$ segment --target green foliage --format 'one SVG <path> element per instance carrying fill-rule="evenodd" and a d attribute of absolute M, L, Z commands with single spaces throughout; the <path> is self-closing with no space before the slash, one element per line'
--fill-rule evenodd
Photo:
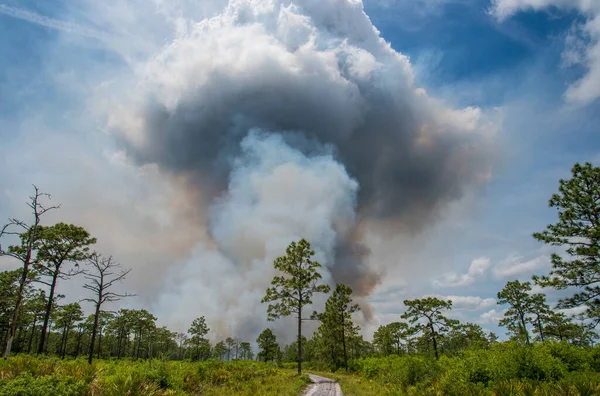
<path fill-rule="evenodd" d="M 526 343 L 530 343 L 529 333 L 525 324 L 529 321 L 528 315 L 532 312 L 534 303 L 529 293 L 531 286 L 530 282 L 522 282 L 516 280 L 508 282 L 502 290 L 497 295 L 499 305 L 506 304 L 510 305 L 505 313 L 503 318 L 499 323 L 500 326 L 504 326 L 517 338 L 523 337 Z"/>
<path fill-rule="evenodd" d="M 565 248 L 566 258 L 554 253 L 551 259 L 553 268 L 548 276 L 534 277 L 535 281 L 541 286 L 562 289 L 570 287 L 578 288 L 579 292 L 570 297 L 560 300 L 558 306 L 562 308 L 569 308 L 586 304 L 591 317 L 596 319 L 600 317 L 599 301 L 600 291 L 600 167 L 594 167 L 589 162 L 583 165 L 576 163 L 572 169 L 572 178 L 568 180 L 560 180 L 559 193 L 553 194 L 549 202 L 549 206 L 557 209 L 558 215 L 558 222 L 547 226 L 545 231 L 533 234 L 535 238 L 550 245 L 561 246 Z"/>
<path fill-rule="evenodd" d="M 110 396 L 137 395 L 141 396 L 201 394 L 222 395 L 297 395 L 307 383 L 307 377 L 299 377 L 260 362 L 243 361 L 225 362 L 214 360 L 202 362 L 170 362 L 154 360 L 142 361 L 97 361 L 89 366 L 84 360 L 62 361 L 50 358 L 36 358 L 28 356 L 17 356 L 0 362 L 0 395 L 20 396 L 57 395 L 62 396 L 93 395 Z"/>
<path fill-rule="evenodd" d="M 187 332 L 191 335 L 190 342 L 194 349 L 194 360 L 205 360 L 209 357 L 210 353 L 210 344 L 207 351 L 206 345 L 208 341 L 205 337 L 208 333 L 210 329 L 208 327 L 205 320 L 204 316 L 195 318 Z"/>
<path fill-rule="evenodd" d="M 325 293 L 329 292 L 329 286 L 317 284 L 321 277 L 317 270 L 322 265 L 310 259 L 315 253 L 310 247 L 309 242 L 303 239 L 298 242 L 292 242 L 286 250 L 286 255 L 277 258 L 274 262 L 275 269 L 279 270 L 283 275 L 274 277 L 271 283 L 272 287 L 267 289 L 262 302 L 269 302 L 268 311 L 268 320 L 274 320 L 282 316 L 288 316 L 294 313 L 301 316 L 303 307 L 312 304 L 312 294 L 319 292 Z"/>
<path fill-rule="evenodd" d="M 321 323 L 317 331 L 317 336 L 321 341 L 320 345 L 323 351 L 327 351 L 328 359 L 335 371 L 342 363 L 346 370 L 348 370 L 348 352 L 350 339 L 357 336 L 359 331 L 358 327 L 354 326 L 352 320 L 352 314 L 360 309 L 357 304 L 353 304 L 351 299 L 352 289 L 346 285 L 340 284 L 336 284 L 334 291 L 330 297 L 326 301 L 325 311 L 321 314 L 314 313 L 313 316 L 317 318 Z"/>
<path fill-rule="evenodd" d="M 351 366 L 355 374 L 347 376 L 336 373 L 328 376 L 340 380 L 343 392 L 349 390 L 348 394 L 430 395 L 557 395 L 599 394 L 600 374 L 593 367 L 595 356 L 599 353 L 594 349 L 583 349 L 565 342 L 554 342 L 538 343 L 528 346 L 515 342 L 494 343 L 487 348 L 468 348 L 456 356 L 442 356 L 437 360 L 420 355 L 410 355 L 357 359 Z"/>
<path fill-rule="evenodd" d="M 13 396 L 37 396 L 46 394 L 56 396 L 64 396 L 87 395 L 87 385 L 83 382 L 77 380 L 73 377 L 58 374 L 34 378 L 30 373 L 26 373 L 10 381 L 0 381 L 0 395 Z"/>
<path fill-rule="evenodd" d="M 96 243 L 96 239 L 90 236 L 88 232 L 81 227 L 70 224 L 58 223 L 52 226 L 39 226 L 37 232 L 37 236 L 39 243 L 36 264 L 36 269 L 44 275 L 53 276 L 60 268 L 63 263 L 70 262 L 77 263 L 86 259 L 90 256 L 89 245 Z"/>
<path fill-rule="evenodd" d="M 373 343 L 376 347 L 379 353 L 383 356 L 387 356 L 393 354 L 401 355 L 405 348 L 403 344 L 407 342 L 412 333 L 407 323 L 403 322 L 393 322 L 389 324 L 381 326 L 376 330 L 373 336 Z"/>
<path fill-rule="evenodd" d="M 278 257 L 274 262 L 274 267 L 281 272 L 282 276 L 275 276 L 271 282 L 272 287 L 268 288 L 261 303 L 269 303 L 267 311 L 268 320 L 274 320 L 280 317 L 295 314 L 297 318 L 298 366 L 298 374 L 301 374 L 302 356 L 302 335 L 303 307 L 312 304 L 312 294 L 317 293 L 327 293 L 330 289 L 328 285 L 320 284 L 321 275 L 316 271 L 322 265 L 310 258 L 316 253 L 311 249 L 310 243 L 303 238 L 298 242 L 291 242 L 286 251 L 286 255 Z"/>
<path fill-rule="evenodd" d="M 444 301 L 434 297 L 427 297 L 427 298 L 411 300 L 405 300 L 404 304 L 407 308 L 406 312 L 400 316 L 413 324 L 412 331 L 413 335 L 422 331 L 427 338 L 432 343 L 436 359 L 439 359 L 438 346 L 438 341 L 441 335 L 445 334 L 458 324 L 457 320 L 450 319 L 444 316 L 441 311 L 450 310 L 452 306 L 451 300 Z"/>
<path fill-rule="evenodd" d="M 275 360 L 277 353 L 279 350 L 279 346 L 276 340 L 276 336 L 271 330 L 267 328 L 260 334 L 256 341 L 258 344 L 260 350 L 258 354 L 258 358 L 262 361 L 266 362 Z"/>

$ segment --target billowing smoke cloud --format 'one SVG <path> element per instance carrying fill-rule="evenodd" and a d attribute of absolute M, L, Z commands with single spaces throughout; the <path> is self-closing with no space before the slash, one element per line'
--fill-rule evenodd
<path fill-rule="evenodd" d="M 327 266 L 333 266 L 335 250 L 339 240 L 345 240 L 354 227 L 358 184 L 332 156 L 325 152 L 307 156 L 286 144 L 282 135 L 253 131 L 241 143 L 241 153 L 235 162 L 226 193 L 210 207 L 210 231 L 217 245 L 217 249 L 201 245 L 196 248 L 190 260 L 171 274 L 167 287 L 169 291 L 158 301 L 158 309 L 170 322 L 185 326 L 190 319 L 189 307 L 201 305 L 203 314 L 207 316 L 217 334 L 253 334 L 262 330 L 259 325 L 264 325 L 265 309 L 258 304 L 264 295 L 266 285 L 274 273 L 272 261 L 284 251 L 290 241 L 305 238 L 313 242 L 317 260 Z M 175 301 L 178 307 L 187 309 L 173 309 Z M 325 271 L 326 282 L 331 281 Z"/>
<path fill-rule="evenodd" d="M 222 12 L 207 20 L 188 21 L 175 40 L 141 69 L 138 84 L 130 90 L 131 98 L 112 112 L 109 123 L 126 148 L 128 156 L 140 164 L 156 164 L 163 172 L 187 180 L 189 188 L 203 196 L 197 210 L 209 214 L 209 232 L 216 246 L 199 246 L 184 267 L 174 269 L 158 305 L 175 320 L 190 320 L 190 307 L 201 304 L 194 312 L 207 315 L 209 320 L 220 318 L 252 334 L 264 320 L 255 321 L 257 305 L 272 275 L 271 262 L 293 240 L 305 237 L 315 246 L 332 279 L 352 285 L 358 296 L 367 296 L 378 283 L 379 274 L 368 265 L 369 248 L 363 242 L 364 225 L 371 220 L 391 225 L 394 230 L 419 229 L 432 222 L 447 203 L 460 198 L 467 189 L 490 177 L 489 128 L 478 108 L 451 110 L 415 86 L 409 59 L 393 50 L 381 37 L 364 12 L 361 0 L 231 0 Z"/>

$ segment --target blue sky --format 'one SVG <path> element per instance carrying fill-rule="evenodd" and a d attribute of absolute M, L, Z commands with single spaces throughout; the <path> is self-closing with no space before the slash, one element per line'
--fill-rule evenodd
<path fill-rule="evenodd" d="M 419 248 L 400 254 L 404 263 L 388 269 L 383 281 L 371 297 L 376 317 L 374 326 L 398 319 L 403 309 L 401 300 L 431 294 L 454 297 L 458 315 L 502 334 L 494 322 L 502 309 L 492 300 L 507 280 L 528 278 L 535 272 L 546 271 L 549 251 L 530 236 L 554 220 L 554 212 L 546 207 L 549 198 L 575 162 L 600 162 L 600 99 L 574 103 L 566 95 L 567 89 L 595 68 L 591 61 L 564 65 L 575 28 L 600 15 L 600 11 L 577 6 L 566 9 L 553 6 L 561 2 L 545 1 L 547 7 L 514 9 L 502 21 L 490 0 L 364 0 L 365 12 L 394 50 L 410 57 L 417 86 L 425 88 L 429 96 L 443 100 L 449 108 L 477 107 L 493 120 L 496 131 L 493 138 L 494 165 L 489 182 L 470 190 L 463 198 L 444 209 L 438 222 L 415 236 L 399 236 L 400 246 L 415 245 Z M 179 237 L 177 215 L 164 208 L 179 196 L 176 183 L 150 166 L 141 167 L 124 153 L 120 140 L 109 133 L 112 113 L 123 86 L 127 86 L 141 68 L 176 37 L 170 21 L 154 19 L 158 13 L 136 1 L 126 4 L 115 0 L 102 7 L 87 1 L 5 1 L 0 3 L 0 114 L 0 169 L 0 217 L 23 213 L 22 202 L 31 183 L 40 184 L 64 204 L 58 219 L 84 223 L 91 232 L 105 237 L 103 246 L 144 274 L 128 282 L 142 297 L 134 303 L 160 308 L 162 299 L 152 294 L 159 278 L 172 270 L 164 261 L 185 261 L 191 259 L 184 251 L 200 241 L 180 236 L 181 248 L 175 251 L 171 242 L 137 258 L 137 251 L 144 250 L 148 242 Z M 187 9 L 197 20 L 219 14 L 223 0 L 200 6 L 182 0 L 180 9 L 164 11 L 164 15 Z M 579 52 L 596 45 L 593 31 L 579 40 Z M 374 256 L 395 256 L 388 245 Z M 205 233 L 200 225 L 190 224 L 197 236 Z M 462 285 L 442 287 L 450 278 Z M 128 241 L 125 247 L 117 232 L 126 233 Z M 177 317 L 168 323 L 177 326 L 186 318 Z M 470 263 L 479 258 L 478 264 L 469 272 Z M 89 198 L 94 211 L 81 201 Z M 140 207 L 131 211 L 131 201 Z"/>

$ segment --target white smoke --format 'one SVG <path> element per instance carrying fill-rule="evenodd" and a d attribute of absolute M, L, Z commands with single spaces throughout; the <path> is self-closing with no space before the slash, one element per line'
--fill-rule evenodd
<path fill-rule="evenodd" d="M 266 307 L 259 304 L 274 273 L 272 261 L 283 253 L 291 241 L 305 238 L 313 242 L 312 248 L 317 252 L 315 257 L 323 266 L 324 282 L 331 282 L 326 266 L 332 264 L 337 239 L 350 232 L 354 225 L 358 183 L 349 177 L 342 165 L 323 149 L 315 155 L 308 156 L 289 146 L 279 134 L 266 135 L 258 131 L 253 131 L 241 142 L 242 154 L 233 160 L 233 168 L 226 193 L 211 206 L 210 232 L 217 246 L 198 245 L 186 263 L 171 268 L 164 290 L 155 306 L 155 311 L 160 318 L 181 328 L 186 328 L 192 315 L 205 315 L 208 323 L 219 336 L 232 335 L 244 336 L 258 334 L 266 325 Z"/>

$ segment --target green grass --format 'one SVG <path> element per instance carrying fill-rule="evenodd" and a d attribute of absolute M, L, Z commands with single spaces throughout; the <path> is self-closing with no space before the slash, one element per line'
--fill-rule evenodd
<path fill-rule="evenodd" d="M 269 395 L 299 395 L 309 382 L 308 376 L 298 376 L 288 370 L 279 369 L 264 363 L 248 361 L 223 362 L 219 361 L 195 362 L 139 361 L 125 360 L 99 361 L 89 366 L 85 360 L 68 360 L 64 361 L 54 358 L 39 358 L 23 355 L 0 361 L 0 396 L 34 396 L 45 394 L 56 396 L 65 396 L 88 395 L 99 396 L 210 395 Z"/>

